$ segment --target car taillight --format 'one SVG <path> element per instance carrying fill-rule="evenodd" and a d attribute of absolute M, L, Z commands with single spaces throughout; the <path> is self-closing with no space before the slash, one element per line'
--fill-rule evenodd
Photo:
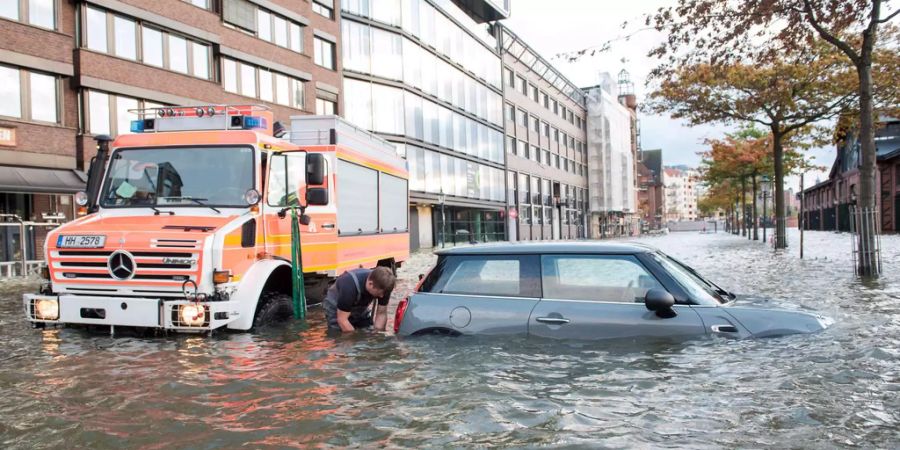
<path fill-rule="evenodd" d="M 395 313 L 394 324 L 394 334 L 398 333 L 400 326 L 409 302 L 408 298 L 404 298 L 398 305 Z"/>

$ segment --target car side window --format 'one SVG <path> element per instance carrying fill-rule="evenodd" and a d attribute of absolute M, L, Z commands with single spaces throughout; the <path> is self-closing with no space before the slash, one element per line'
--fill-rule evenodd
<path fill-rule="evenodd" d="M 644 268 L 638 259 L 631 255 L 548 255 L 542 257 L 542 276 L 544 298 L 612 302 L 643 302 L 647 290 L 655 288 L 664 289 L 652 274 Z"/>
<path fill-rule="evenodd" d="M 451 294 L 477 295 L 482 296 L 526 297 L 540 297 L 538 277 L 537 258 L 531 255 L 472 255 L 470 256 L 447 256 L 442 267 L 441 275 L 430 291 Z"/>

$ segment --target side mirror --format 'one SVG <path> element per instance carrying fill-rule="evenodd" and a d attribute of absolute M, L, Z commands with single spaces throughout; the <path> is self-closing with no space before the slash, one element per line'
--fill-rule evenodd
<path fill-rule="evenodd" d="M 308 188 L 306 192 L 306 201 L 307 205 L 326 205 L 329 203 L 329 199 L 328 190 L 325 188 Z"/>
<path fill-rule="evenodd" d="M 645 306 L 648 310 L 656 312 L 657 316 L 664 318 L 670 318 L 676 315 L 672 308 L 675 303 L 674 297 L 668 292 L 662 289 L 655 288 L 647 291 L 644 302 L 645 302 Z"/>
<path fill-rule="evenodd" d="M 322 154 L 314 153 L 308 153 L 306 156 L 306 180 L 308 185 L 321 185 L 325 183 L 326 169 L 326 162 L 325 158 Z"/>
<path fill-rule="evenodd" d="M 309 225 L 311 222 L 311 217 L 305 214 L 301 214 L 298 218 L 298 222 L 303 225 Z"/>

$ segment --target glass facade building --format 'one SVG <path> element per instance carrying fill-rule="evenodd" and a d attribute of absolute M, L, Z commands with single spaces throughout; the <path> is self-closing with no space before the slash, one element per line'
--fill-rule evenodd
<path fill-rule="evenodd" d="M 397 146 L 398 153 L 407 159 L 410 177 L 412 248 L 427 247 L 461 241 L 488 241 L 504 239 L 506 190 L 502 72 L 497 42 L 485 23 L 480 23 L 450 0 L 350 0 L 341 3 L 342 22 L 341 29 L 344 100 L 345 117 L 359 126 L 373 131 Z"/>
<path fill-rule="evenodd" d="M 504 121 L 507 157 L 508 240 L 549 240 L 585 238 L 588 206 L 587 131 L 584 93 L 561 74 L 508 28 L 500 25 L 497 31 L 500 38 L 500 52 L 503 65 Z"/>

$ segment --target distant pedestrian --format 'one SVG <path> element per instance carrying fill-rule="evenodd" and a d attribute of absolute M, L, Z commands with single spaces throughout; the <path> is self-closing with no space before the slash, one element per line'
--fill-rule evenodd
<path fill-rule="evenodd" d="M 344 332 L 349 332 L 359 328 L 366 328 L 372 326 L 377 330 L 385 330 L 387 322 L 387 307 L 393 289 L 395 285 L 395 276 L 388 267 L 377 267 L 373 269 L 357 269 L 346 272 L 338 277 L 334 284 L 328 291 L 324 302 L 324 306 L 329 329 L 338 329 Z"/>

